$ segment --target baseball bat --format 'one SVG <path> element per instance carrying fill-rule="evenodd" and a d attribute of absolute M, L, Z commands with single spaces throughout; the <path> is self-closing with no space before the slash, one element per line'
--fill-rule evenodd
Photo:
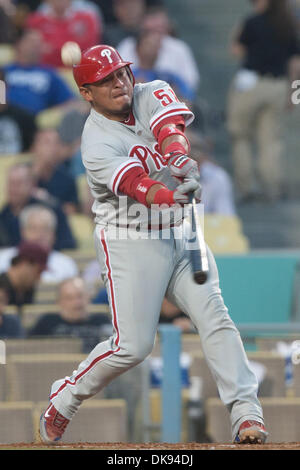
<path fill-rule="evenodd" d="M 194 281 L 198 284 L 203 284 L 207 281 L 209 268 L 208 266 L 208 262 L 206 246 L 203 235 L 201 227 L 199 218 L 197 214 L 196 201 L 194 197 L 194 192 L 189 193 L 190 213 L 191 224 L 192 228 L 192 232 L 196 237 L 197 249 L 190 249 L 190 256 L 193 274 Z"/>

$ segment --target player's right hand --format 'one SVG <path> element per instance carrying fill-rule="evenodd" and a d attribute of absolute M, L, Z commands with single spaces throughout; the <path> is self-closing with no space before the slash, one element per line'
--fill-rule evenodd
<path fill-rule="evenodd" d="M 197 202 L 200 202 L 201 198 L 201 185 L 196 179 L 192 178 L 191 179 L 187 179 L 174 190 L 173 195 L 174 202 L 182 205 L 190 203 L 189 202 L 189 193 L 193 191 Z"/>

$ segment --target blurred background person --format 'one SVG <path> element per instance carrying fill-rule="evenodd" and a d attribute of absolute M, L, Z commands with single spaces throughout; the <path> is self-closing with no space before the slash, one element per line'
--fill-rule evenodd
<path fill-rule="evenodd" d="M 299 56 L 300 50 L 296 27 L 287 0 L 252 0 L 253 13 L 245 19 L 242 25 L 238 27 L 233 40 L 231 49 L 232 53 L 240 62 L 240 67 L 232 83 L 228 98 L 228 110 L 227 123 L 232 143 L 232 159 L 235 181 L 239 196 L 243 202 L 251 201 L 257 193 L 268 201 L 275 201 L 282 197 L 284 177 L 282 164 L 283 146 L 281 122 L 285 110 L 292 105 L 290 95 L 292 90 L 290 84 L 299 75 Z M 253 152 L 252 144 L 256 144 Z M 255 178 L 257 170 L 258 182 Z"/>
<path fill-rule="evenodd" d="M 158 71 L 155 67 L 162 45 L 162 37 L 160 33 L 152 30 L 140 31 L 140 33 L 136 39 L 136 51 L 138 59 L 138 66 L 133 65 L 132 68 L 136 83 L 143 82 L 147 82 L 155 80 L 163 80 L 169 83 L 180 100 L 187 102 L 188 105 L 192 107 L 193 102 L 195 98 L 195 94 L 193 90 L 189 85 L 188 82 L 183 80 L 179 74 L 175 74 L 166 69 L 162 69 Z"/>
<path fill-rule="evenodd" d="M 32 171 L 36 186 L 41 190 L 35 192 L 37 196 L 46 201 L 51 197 L 55 199 L 56 203 L 60 205 L 66 214 L 75 213 L 79 208 L 79 203 L 76 182 L 75 178 L 68 172 L 64 164 L 61 163 L 61 158 L 60 153 L 62 149 L 59 134 L 56 129 L 41 129 L 36 133 L 31 150 L 33 156 Z"/>
<path fill-rule="evenodd" d="M 68 0 L 46 0 L 41 7 L 34 12 L 28 15 L 26 27 L 40 32 L 44 41 L 44 45 L 40 63 L 62 68 L 64 66 L 61 60 L 61 48 L 65 42 L 70 41 L 77 42 L 82 50 L 86 49 L 97 44 L 102 43 L 102 24 L 98 13 L 94 10 L 88 7 L 88 2 L 85 9 L 79 8 L 76 1 Z"/>
<path fill-rule="evenodd" d="M 39 204 L 34 204 L 24 208 L 20 214 L 20 229 L 22 241 L 34 242 L 39 244 L 49 251 L 46 268 L 42 273 L 41 278 L 42 282 L 57 283 L 65 279 L 78 275 L 78 268 L 75 262 L 70 256 L 53 249 L 55 241 L 55 237 L 57 222 L 55 212 L 51 209 Z M 0 250 L 0 273 L 6 271 L 11 266 L 11 262 L 17 253 L 17 247 L 11 247 Z"/>
<path fill-rule="evenodd" d="M 16 305 L 21 313 L 22 307 L 26 304 L 32 304 L 34 301 L 34 297 L 36 289 L 40 280 L 41 274 L 45 269 L 47 264 L 48 252 L 44 247 L 36 243 L 30 242 L 22 242 L 18 247 L 16 255 L 12 260 L 11 265 L 8 270 L 0 275 L 0 286 L 7 290 L 8 300 L 8 305 Z"/>
<path fill-rule="evenodd" d="M 159 321 L 160 324 L 166 323 L 171 324 L 180 328 L 183 333 L 196 333 L 195 327 L 189 317 L 183 312 L 174 304 L 165 297 L 162 303 Z"/>
<path fill-rule="evenodd" d="M 11 44 L 14 42 L 17 32 L 14 22 L 14 16 L 16 12 L 15 6 L 11 0 L 0 0 L 0 43 L 7 44 Z"/>
<path fill-rule="evenodd" d="M 0 212 L 0 226 L 6 233 L 2 237 L 4 241 L 2 246 L 17 246 L 21 240 L 19 216 L 22 210 L 26 207 L 33 204 L 42 204 L 53 209 L 57 218 L 57 225 L 54 249 L 59 250 L 76 248 L 76 240 L 73 235 L 67 216 L 57 204 L 50 200 L 44 201 L 34 195 L 36 189 L 31 168 L 29 165 L 20 163 L 10 167 L 7 174 L 6 199 L 5 203 Z"/>
<path fill-rule="evenodd" d="M 14 154 L 29 151 L 33 141 L 37 128 L 35 117 L 30 113 L 18 106 L 6 103 L 7 104 L 0 104 L 0 157 L 4 154 Z M 3 71 L 0 69 L 0 81 L 5 79 Z"/>
<path fill-rule="evenodd" d="M 163 7 L 152 7 L 147 10 L 140 26 L 141 31 L 151 31 L 161 34 L 161 47 L 155 64 L 155 68 L 158 72 L 163 71 L 167 71 L 180 76 L 182 80 L 186 82 L 192 90 L 196 93 L 198 89 L 200 81 L 200 76 L 197 64 L 190 46 L 182 39 L 172 36 L 173 32 L 171 22 L 167 10 Z M 133 62 L 133 67 L 139 67 L 139 59 L 137 55 L 136 44 L 136 38 L 132 37 L 127 37 L 118 44 L 117 49 L 121 56 L 126 60 Z"/>
<path fill-rule="evenodd" d="M 5 80 L 7 85 L 7 102 L 23 108 L 27 111 L 35 115 L 40 112 L 50 108 L 57 107 L 61 110 L 65 106 L 70 104 L 77 99 L 69 86 L 59 74 L 49 64 L 41 65 L 40 61 L 42 52 L 44 45 L 43 38 L 40 32 L 35 30 L 25 30 L 20 33 L 15 45 L 15 60 L 10 64 L 4 67 Z"/>
<path fill-rule="evenodd" d="M 232 215 L 236 214 L 234 191 L 233 190 L 233 184 L 230 175 L 215 160 L 213 154 L 212 144 L 209 139 L 202 136 L 198 132 L 187 129 L 186 134 L 190 142 L 191 148 L 191 155 L 199 164 L 201 187 L 202 185 L 201 203 L 204 204 L 204 212 L 223 215 Z"/>
<path fill-rule="evenodd" d="M 57 302 L 60 308 L 60 312 L 45 314 L 40 317 L 37 322 L 29 332 L 29 336 L 53 336 L 57 337 L 61 336 L 66 337 L 70 336 L 80 338 L 83 344 L 82 353 L 88 353 L 100 342 L 108 339 L 112 332 L 112 327 L 110 319 L 108 315 L 104 313 L 92 314 L 91 316 L 88 311 L 89 298 L 84 281 L 79 276 L 64 280 L 59 286 L 58 291 Z"/>
<path fill-rule="evenodd" d="M 113 24 L 108 25 L 104 32 L 104 43 L 116 47 L 121 41 L 129 36 L 137 36 L 144 15 L 146 10 L 146 0 L 111 0 L 114 15 L 116 20 Z"/>
<path fill-rule="evenodd" d="M 17 338 L 24 338 L 26 333 L 22 325 L 21 320 L 19 316 L 15 314 L 6 314 L 5 311 L 8 301 L 8 294 L 4 286 L 0 284 L 0 339 Z"/>

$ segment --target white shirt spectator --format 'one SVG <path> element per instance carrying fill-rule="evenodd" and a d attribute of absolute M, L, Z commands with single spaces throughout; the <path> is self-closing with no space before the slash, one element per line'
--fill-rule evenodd
<path fill-rule="evenodd" d="M 201 201 L 204 205 L 204 213 L 214 213 L 224 215 L 234 215 L 236 211 L 235 210 L 234 197 L 231 179 L 225 170 L 221 167 L 209 161 L 204 161 L 200 167 L 200 180 L 202 187 L 202 196 Z"/>
<path fill-rule="evenodd" d="M 51 283 L 57 283 L 69 278 L 73 277 L 78 275 L 78 268 L 74 260 L 70 257 L 60 252 L 52 250 L 49 255 L 47 265 L 47 269 L 42 272 L 41 279 L 42 282 Z M 7 271 L 11 265 L 11 261 L 17 253 L 17 247 L 10 247 L 0 250 L 0 273 Z"/>
<path fill-rule="evenodd" d="M 183 40 L 166 35 L 162 39 L 161 49 L 158 56 L 155 66 L 156 71 L 167 71 L 179 76 L 196 92 L 200 82 L 200 76 L 197 65 L 190 47 Z M 139 67 L 139 62 L 136 50 L 136 41 L 134 37 L 129 37 L 121 41 L 117 48 L 118 51 L 123 59 L 124 60 L 133 62 L 135 67 Z"/>

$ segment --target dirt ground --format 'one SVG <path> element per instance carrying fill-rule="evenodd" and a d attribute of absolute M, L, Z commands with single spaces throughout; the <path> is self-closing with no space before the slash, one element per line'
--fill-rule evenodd
<path fill-rule="evenodd" d="M 213 443 L 205 444 L 197 443 L 175 444 L 163 443 L 135 444 L 121 443 L 82 443 L 66 444 L 62 443 L 54 446 L 46 446 L 40 443 L 30 443 L 4 444 L 0 445 L 0 451 L 3 450 L 112 450 L 116 451 L 121 450 L 155 450 L 159 451 L 164 450 L 187 450 L 191 451 L 206 450 L 236 450 L 240 451 L 245 450 L 261 450 L 265 451 L 270 450 L 300 450 L 300 442 L 290 443 L 270 443 L 262 445 L 244 445 L 225 443 Z"/>

